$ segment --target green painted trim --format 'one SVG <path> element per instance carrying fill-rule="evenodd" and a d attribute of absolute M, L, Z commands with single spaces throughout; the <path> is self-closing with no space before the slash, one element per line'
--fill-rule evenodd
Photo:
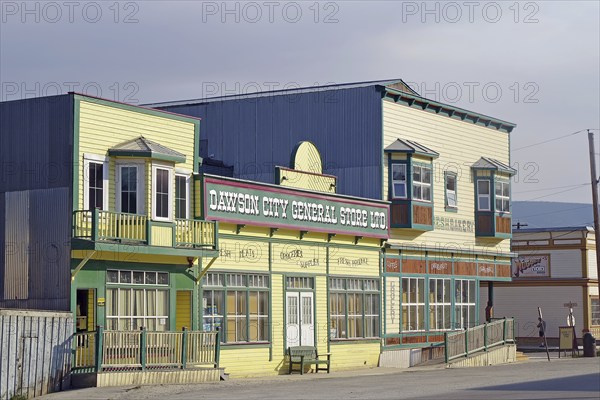
<path fill-rule="evenodd" d="M 110 150 L 109 148 L 108 153 L 109 156 L 123 157 L 142 158 L 150 158 L 148 159 L 163 161 L 177 163 L 186 163 L 186 157 L 176 156 L 157 153 L 150 151 L 141 151 L 119 150 Z"/>
<path fill-rule="evenodd" d="M 141 244 L 139 245 L 118 243 L 96 242 L 90 240 L 78 239 L 71 239 L 71 250 L 93 250 L 109 252 L 137 254 L 162 255 L 192 257 L 218 257 L 218 251 L 210 249 L 190 248 L 163 247 Z"/>
<path fill-rule="evenodd" d="M 198 173 L 199 171 L 199 165 L 202 160 L 201 159 L 199 155 L 200 133 L 200 120 L 195 120 L 194 123 L 194 143 L 193 166 L 193 173 Z"/>
<path fill-rule="evenodd" d="M 74 93 L 74 97 L 78 100 L 83 100 L 92 103 L 126 110 L 159 117 L 186 122 L 193 123 L 199 119 L 179 114 L 163 111 L 156 109 L 149 108 L 127 104 L 99 98 L 77 93 Z"/>
<path fill-rule="evenodd" d="M 273 344 L 272 346 L 273 340 L 273 314 L 272 309 L 273 299 L 273 295 L 272 290 L 273 284 L 272 261 L 272 246 L 269 242 L 268 247 L 269 260 L 268 262 L 270 290 L 269 295 L 269 317 L 270 321 L 268 329 L 268 338 L 270 342 L 269 347 L 269 361 L 273 361 Z"/>
<path fill-rule="evenodd" d="M 79 181 L 80 177 L 79 173 L 82 166 L 81 161 L 79 158 L 80 123 L 80 103 L 78 98 L 74 95 L 73 100 L 73 146 L 72 161 L 73 169 L 72 200 L 73 204 L 72 205 L 73 211 L 79 210 L 79 189 L 80 183 Z"/>
<path fill-rule="evenodd" d="M 326 313 L 327 319 L 326 323 L 327 329 L 326 334 L 327 352 L 330 352 L 331 340 L 331 333 L 330 335 L 331 327 L 330 302 L 330 278 L 329 280 L 330 272 L 330 261 L 329 246 L 324 250 L 326 250 L 326 293 L 327 297 L 326 306 Z"/>
<path fill-rule="evenodd" d="M 331 341 L 331 344 L 335 346 L 342 345 L 350 345 L 359 343 L 364 344 L 372 344 L 381 343 L 381 339 L 379 338 L 352 338 L 350 339 L 335 339 Z"/>
<path fill-rule="evenodd" d="M 221 349 L 224 350 L 246 349 L 253 348 L 270 348 L 271 344 L 267 342 L 260 342 L 238 343 L 234 343 L 230 344 L 223 342 L 221 344 Z"/>
<path fill-rule="evenodd" d="M 401 103 L 410 106 L 414 108 L 425 109 L 432 106 L 438 114 L 444 109 L 453 111 L 453 117 L 456 113 L 463 114 L 462 119 L 475 124 L 480 120 L 488 121 L 496 130 L 510 133 L 516 126 L 516 124 L 474 112 L 450 105 L 431 100 L 394 89 L 386 87 L 385 90 L 383 100 L 386 101 L 393 101 L 397 103 L 402 99 Z"/>

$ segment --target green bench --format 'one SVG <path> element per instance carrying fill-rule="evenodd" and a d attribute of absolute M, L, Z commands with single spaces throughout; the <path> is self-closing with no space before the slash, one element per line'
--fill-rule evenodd
<path fill-rule="evenodd" d="M 317 374 L 319 370 L 330 372 L 330 359 L 331 353 L 322 354 L 321 356 L 326 356 L 328 359 L 319 359 L 319 355 L 315 346 L 295 346 L 288 348 L 289 366 L 289 372 L 291 375 L 294 365 L 300 365 L 300 374 L 304 374 L 304 367 L 307 365 L 316 365 L 315 371 Z M 324 364 L 327 367 L 319 367 Z"/>

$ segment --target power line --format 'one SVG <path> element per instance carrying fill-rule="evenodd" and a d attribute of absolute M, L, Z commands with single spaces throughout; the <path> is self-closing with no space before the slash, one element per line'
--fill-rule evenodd
<path fill-rule="evenodd" d="M 512 150 L 512 152 L 513 152 L 528 148 L 543 144 L 562 139 L 568 137 L 587 131 L 588 130 L 584 129 L 576 132 L 575 132 L 565 135 L 544 141 L 532 144 L 518 148 Z"/>
<path fill-rule="evenodd" d="M 522 219 L 539 216 L 551 214 L 561 213 L 564 212 L 571 211 L 579 209 L 591 207 L 590 203 L 582 206 L 571 208 L 555 211 L 540 213 L 531 215 L 523 216 L 519 216 L 519 220 Z"/>
<path fill-rule="evenodd" d="M 586 184 L 575 187 L 568 189 L 563 190 L 545 195 L 533 198 L 526 200 L 522 200 L 525 201 L 531 201 L 556 195 L 557 194 L 563 193 L 579 189 L 584 188 L 584 187 L 589 184 Z"/>
<path fill-rule="evenodd" d="M 589 183 L 581 183 L 579 184 L 569 185 L 565 186 L 553 187 L 542 189 L 534 189 L 516 192 L 511 193 L 514 194 L 512 195 L 519 194 L 533 192 L 545 191 L 557 189 L 570 188 L 578 186 L 589 185 L 591 184 Z"/>

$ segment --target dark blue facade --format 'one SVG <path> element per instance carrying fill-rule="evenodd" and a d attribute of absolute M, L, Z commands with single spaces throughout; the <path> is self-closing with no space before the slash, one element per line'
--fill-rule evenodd
<path fill-rule="evenodd" d="M 73 131 L 73 98 L 71 94 L 4 102 L 0 102 L 0 192 L 66 187 L 71 185 L 72 175 Z"/>
<path fill-rule="evenodd" d="M 287 94 L 252 96 L 241 98 L 208 99 L 183 105 L 169 105 L 157 108 L 186 115 L 202 118 L 200 133 L 202 139 L 207 141 L 206 153 L 210 158 L 221 160 L 227 165 L 233 166 L 233 174 L 236 178 L 273 183 L 275 166 L 289 166 L 291 153 L 299 141 L 312 141 L 321 153 L 325 173 L 338 176 L 337 192 L 341 194 L 373 198 L 382 198 L 381 178 L 382 166 L 382 86 L 373 85 L 343 89 L 336 89 Z"/>
<path fill-rule="evenodd" d="M 74 121 L 73 108 L 73 94 L 0 102 L 0 307 L 65 310 L 69 309 L 70 285 L 70 241 L 72 198 Z M 8 200 L 12 195 L 27 200 L 17 204 L 25 211 L 16 213 L 14 209 L 7 209 Z M 23 288 L 21 296 L 4 297 L 7 286 Z M 19 271 L 9 282 L 5 280 L 8 268 Z M 18 213 L 19 217 L 16 223 L 7 223 L 7 219 L 14 218 Z M 12 261 L 12 265 L 5 265 L 7 254 Z"/>

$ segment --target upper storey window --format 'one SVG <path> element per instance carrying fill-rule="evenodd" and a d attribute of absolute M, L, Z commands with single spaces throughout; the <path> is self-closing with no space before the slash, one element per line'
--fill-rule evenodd
<path fill-rule="evenodd" d="M 391 210 L 392 216 L 391 228 L 405 228 L 421 230 L 433 230 L 433 181 L 432 177 L 433 165 L 433 160 L 438 157 L 438 153 L 425 146 L 410 140 L 398 139 L 383 150 L 387 153 L 389 181 L 389 197 L 392 202 Z"/>

